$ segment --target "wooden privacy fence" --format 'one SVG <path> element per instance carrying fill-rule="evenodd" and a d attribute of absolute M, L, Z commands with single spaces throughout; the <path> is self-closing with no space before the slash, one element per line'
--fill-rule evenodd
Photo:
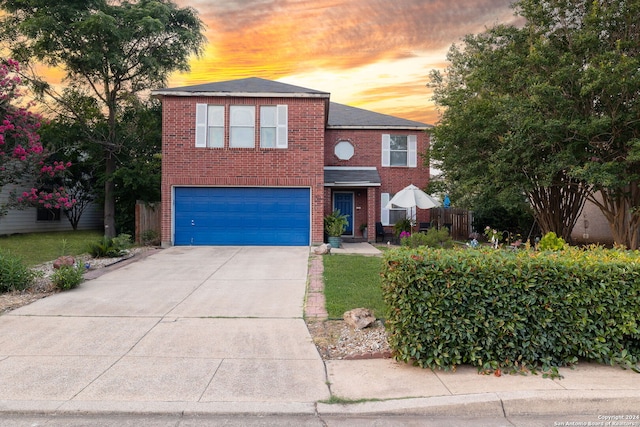
<path fill-rule="evenodd" d="M 465 241 L 469 239 L 469 237 L 472 232 L 473 212 L 465 209 L 455 208 L 449 208 L 440 207 L 430 209 L 431 226 L 444 227 L 449 228 L 452 239 Z"/>
<path fill-rule="evenodd" d="M 135 208 L 135 241 L 139 244 L 151 244 L 156 245 L 160 243 L 161 221 L 161 206 L 160 202 L 151 202 L 137 201 Z"/>

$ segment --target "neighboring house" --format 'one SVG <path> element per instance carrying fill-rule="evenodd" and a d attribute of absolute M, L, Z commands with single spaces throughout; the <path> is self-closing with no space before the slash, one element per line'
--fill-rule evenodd
<path fill-rule="evenodd" d="M 572 243 L 577 244 L 590 244 L 595 243 L 610 246 L 614 244 L 613 236 L 608 221 L 597 205 L 590 201 L 586 201 L 582 212 L 571 233 Z M 601 196 L 599 192 L 596 197 L 601 200 Z"/>
<path fill-rule="evenodd" d="M 244 79 L 152 91 L 163 104 L 162 181 L 162 246 L 179 245 L 305 245 L 321 243 L 324 238 L 323 217 L 336 209 L 349 216 L 349 226 L 344 236 L 359 238 L 361 224 L 368 225 L 368 240 L 375 241 L 375 222 L 382 222 L 390 233 L 394 221 L 407 215 L 407 209 L 386 209 L 386 204 L 393 194 L 411 183 L 423 188 L 429 181 L 429 168 L 424 166 L 421 154 L 427 151 L 429 142 L 428 125 L 331 102 L 329 93 L 258 78 Z M 418 210 L 416 221 L 428 222 L 428 211 Z"/>
<path fill-rule="evenodd" d="M 61 209 L 48 209 L 31 207 L 20 210 L 16 209 L 9 210 L 7 214 L 0 217 L 0 235 L 7 235 L 23 233 L 60 231 L 72 231 L 71 224 Z M 78 230 L 86 230 L 101 229 L 103 226 L 103 219 L 102 212 L 96 204 L 88 207 L 82 215 L 78 226 Z M 0 205 L 7 203 L 9 199 L 9 194 L 13 190 L 18 188 L 13 185 L 7 185 L 0 192 Z"/>

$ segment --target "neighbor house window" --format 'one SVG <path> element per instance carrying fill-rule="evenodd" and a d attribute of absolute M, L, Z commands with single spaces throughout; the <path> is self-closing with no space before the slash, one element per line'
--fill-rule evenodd
<path fill-rule="evenodd" d="M 288 109 L 287 105 L 275 105 L 271 106 L 260 106 L 260 148 L 287 148 L 288 144 Z"/>
<path fill-rule="evenodd" d="M 389 208 L 387 207 L 389 200 L 394 196 L 389 193 L 381 193 L 381 222 L 385 225 L 393 225 L 397 222 L 404 219 L 408 218 L 408 209 L 400 207 L 393 205 Z"/>
<path fill-rule="evenodd" d="M 229 146 L 232 148 L 251 148 L 255 147 L 255 106 L 230 106 L 230 135 Z"/>
<path fill-rule="evenodd" d="M 417 167 L 417 139 L 416 135 L 400 135 L 382 134 L 382 166 L 413 167 Z"/>
<path fill-rule="evenodd" d="M 60 221 L 61 217 L 61 208 L 45 208 L 39 206 L 37 209 L 37 221 Z"/>

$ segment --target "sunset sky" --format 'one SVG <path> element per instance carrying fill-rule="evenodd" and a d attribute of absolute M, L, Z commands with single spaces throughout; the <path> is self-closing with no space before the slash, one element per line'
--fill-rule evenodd
<path fill-rule="evenodd" d="M 444 69 L 448 48 L 465 34 L 481 32 L 497 23 L 510 23 L 515 21 L 509 0 L 289 0 L 176 0 L 178 6 L 195 8 L 206 25 L 207 43 L 203 57 L 192 61 L 190 73 L 172 75 L 168 85 L 174 87 L 249 77 L 259 77 L 329 92 L 332 101 L 432 124 L 439 120 L 426 85 L 430 69 Z"/>

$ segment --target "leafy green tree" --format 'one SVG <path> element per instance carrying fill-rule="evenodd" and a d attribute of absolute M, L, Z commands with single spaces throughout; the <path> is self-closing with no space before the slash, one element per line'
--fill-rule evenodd
<path fill-rule="evenodd" d="M 447 180 L 459 184 L 462 190 L 475 195 L 500 197 L 525 193 L 543 233 L 552 231 L 567 240 L 587 197 L 594 199 L 594 190 L 600 190 L 605 200 L 598 204 L 611 223 L 616 241 L 632 248 L 638 245 L 639 198 L 638 185 L 638 142 L 640 81 L 638 57 L 638 1 L 589 2 L 576 0 L 520 0 L 514 4 L 516 13 L 525 18 L 523 27 L 497 26 L 479 35 L 466 36 L 461 47 L 453 46 L 448 57 L 451 64 L 444 75 L 434 71 L 431 75 L 436 103 L 444 109 L 441 123 L 434 131 L 433 156 L 442 161 Z"/>
<path fill-rule="evenodd" d="M 567 146 L 573 135 L 561 122 L 568 118 L 558 117 L 551 121 L 554 112 L 566 110 L 553 104 L 561 99 L 549 98 L 546 94 L 565 91 L 561 81 L 551 80 L 542 63 L 551 60 L 532 57 L 528 30 L 512 27 L 498 26 L 482 34 L 465 36 L 462 49 L 454 45 L 447 56 L 451 64 L 447 69 L 446 78 L 436 71 L 431 73 L 431 82 L 435 89 L 434 99 L 438 105 L 445 108 L 440 124 L 434 130 L 433 156 L 440 160 L 447 179 L 456 182 L 459 191 L 463 191 L 476 199 L 496 198 L 505 205 L 523 195 L 528 198 L 537 221 L 544 232 L 553 231 L 565 237 L 569 236 L 582 208 L 587 191 L 585 187 L 573 182 L 567 171 L 575 163 Z M 560 53 L 554 49 L 549 54 Z"/>
<path fill-rule="evenodd" d="M 159 101 L 151 99 L 146 105 L 139 102 L 132 97 L 123 105 L 117 121 L 122 143 L 119 151 L 116 156 L 117 169 L 113 176 L 115 186 L 116 210 L 116 228 L 119 233 L 135 234 L 135 204 L 137 200 L 156 202 L 160 200 L 161 173 L 161 109 Z M 56 151 L 58 156 L 73 163 L 64 179 L 69 190 L 77 202 L 71 209 L 65 209 L 65 214 L 75 230 L 84 211 L 93 203 L 103 199 L 104 193 L 101 189 L 105 180 L 104 171 L 100 168 L 101 152 L 93 141 L 100 136 L 93 135 L 87 138 L 88 129 L 78 124 L 74 119 L 59 115 L 44 126 L 41 133 Z M 91 110 L 91 99 L 82 100 L 75 94 L 67 93 L 67 103 L 75 102 L 77 111 L 87 107 Z M 92 122 L 92 132 L 99 135 L 106 127 L 99 116 Z M 92 112 L 86 110 L 83 114 L 87 118 Z"/>
<path fill-rule="evenodd" d="M 115 189 L 117 204 L 117 220 L 116 225 L 121 232 L 135 235 L 135 206 L 137 201 L 152 202 L 159 202 L 161 198 L 161 131 L 162 125 L 161 104 L 156 100 L 152 100 L 145 105 L 140 104 L 131 105 L 125 109 L 121 122 L 122 126 L 121 133 L 125 138 L 125 143 L 118 157 L 120 166 L 114 175 Z"/>
<path fill-rule="evenodd" d="M 573 168 L 572 174 L 588 183 L 595 190 L 590 198 L 600 209 L 609 222 L 615 242 L 635 250 L 640 247 L 640 44 L 640 26 L 637 21 L 640 14 L 640 1 L 614 0 L 616 1 L 579 3 L 576 11 L 569 11 L 582 25 L 576 30 L 575 43 L 578 58 L 583 65 L 579 80 L 582 96 L 585 100 L 585 117 L 581 132 L 588 143 L 587 148 L 589 156 L 585 162 Z M 538 11 L 533 2 L 522 2 L 528 7 Z M 555 16 L 553 9 L 542 16 Z M 555 2 L 551 5 L 556 9 L 560 6 Z M 559 17 L 550 24 L 559 23 Z"/>
<path fill-rule="evenodd" d="M 193 8 L 178 8 L 171 0 L 149 0 L 127 1 L 90 0 L 84 1 L 0 0 L 0 6 L 6 13 L 1 20 L 0 30 L 3 40 L 20 59 L 39 61 L 49 66 L 58 67 L 64 71 L 67 88 L 80 95 L 81 99 L 92 99 L 95 104 L 95 111 L 100 112 L 105 126 L 102 132 L 97 132 L 91 122 L 96 116 L 83 116 L 87 109 L 75 110 L 76 103 L 67 103 L 69 98 L 58 93 L 53 86 L 32 74 L 31 81 L 37 93 L 56 102 L 58 110 L 63 109 L 80 123 L 86 124 L 87 136 L 97 137 L 93 142 L 101 146 L 104 171 L 104 213 L 105 235 L 111 237 L 116 234 L 115 218 L 116 202 L 114 177 L 118 166 L 116 157 L 124 145 L 118 124 L 123 102 L 149 89 L 165 86 L 168 75 L 175 71 L 187 71 L 189 56 L 200 53 L 204 44 L 203 25 Z"/>

